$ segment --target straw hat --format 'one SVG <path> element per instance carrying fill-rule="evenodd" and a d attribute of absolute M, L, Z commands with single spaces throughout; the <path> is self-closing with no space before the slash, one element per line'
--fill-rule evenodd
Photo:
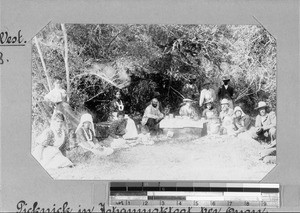
<path fill-rule="evenodd" d="M 222 98 L 221 105 L 224 104 L 229 104 L 229 103 L 228 99 L 224 98 L 223 100 Z"/>
<path fill-rule="evenodd" d="M 256 110 L 262 108 L 267 108 L 268 107 L 266 102 L 262 101 L 261 100 L 258 104 L 258 107 L 255 108 Z"/>

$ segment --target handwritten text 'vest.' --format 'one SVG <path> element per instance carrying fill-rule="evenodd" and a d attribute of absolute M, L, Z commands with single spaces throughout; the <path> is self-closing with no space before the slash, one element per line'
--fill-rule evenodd
<path fill-rule="evenodd" d="M 0 46 L 25 46 L 26 42 L 23 38 L 23 36 L 21 32 L 21 30 L 20 30 L 16 33 L 18 34 L 13 35 L 6 31 L 4 32 L 0 32 Z"/>

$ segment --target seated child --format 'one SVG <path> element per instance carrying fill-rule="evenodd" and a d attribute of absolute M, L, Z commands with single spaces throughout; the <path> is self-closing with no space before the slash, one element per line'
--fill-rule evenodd
<path fill-rule="evenodd" d="M 218 117 L 218 113 L 216 108 L 214 108 L 212 101 L 208 100 L 210 101 L 205 102 L 206 109 L 203 111 L 202 115 L 207 121 L 207 132 L 209 135 L 212 134 L 217 134 L 219 132 L 220 122 Z"/>

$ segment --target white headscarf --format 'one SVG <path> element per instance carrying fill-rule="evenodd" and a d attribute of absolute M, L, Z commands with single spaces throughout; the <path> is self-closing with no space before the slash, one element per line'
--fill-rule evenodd
<path fill-rule="evenodd" d="M 235 115 L 236 111 L 241 111 L 241 117 L 245 116 L 245 114 L 241 108 L 242 107 L 236 106 L 234 109 L 234 113 Z"/>
<path fill-rule="evenodd" d="M 84 122 L 90 122 L 91 124 L 91 129 L 94 135 L 95 135 L 95 130 L 92 116 L 90 115 L 92 114 L 85 113 L 87 114 L 83 114 L 81 117 L 79 125 L 78 125 L 76 130 L 75 132 L 76 134 L 78 130 L 82 127 Z"/>

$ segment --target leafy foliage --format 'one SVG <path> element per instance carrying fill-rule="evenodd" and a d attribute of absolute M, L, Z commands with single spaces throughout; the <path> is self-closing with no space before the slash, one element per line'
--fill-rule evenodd
<path fill-rule="evenodd" d="M 125 103 L 125 112 L 130 113 L 138 112 L 142 113 L 148 102 L 154 97 L 158 97 L 164 106 L 170 105 L 171 111 L 176 112 L 182 100 L 182 87 L 192 79 L 196 79 L 195 83 L 200 91 L 202 83 L 207 79 L 211 79 L 216 90 L 221 84 L 221 75 L 230 74 L 234 86 L 238 94 L 236 102 L 242 104 L 246 111 L 252 115 L 254 106 L 259 100 L 266 100 L 274 109 L 276 105 L 276 41 L 263 27 L 252 25 L 149 25 L 65 24 L 68 38 L 68 52 L 70 76 L 70 104 L 76 111 L 89 110 L 94 114 L 98 121 L 102 121 L 108 118 L 109 103 L 113 98 L 116 91 L 121 90 Z M 66 80 L 64 58 L 64 40 L 61 25 L 51 23 L 37 35 L 48 72 L 51 78 L 59 76 Z M 33 45 L 32 55 L 33 111 L 32 115 L 34 123 L 46 123 L 45 115 L 39 103 L 52 86 L 47 84 L 46 78 L 36 46 Z"/>

